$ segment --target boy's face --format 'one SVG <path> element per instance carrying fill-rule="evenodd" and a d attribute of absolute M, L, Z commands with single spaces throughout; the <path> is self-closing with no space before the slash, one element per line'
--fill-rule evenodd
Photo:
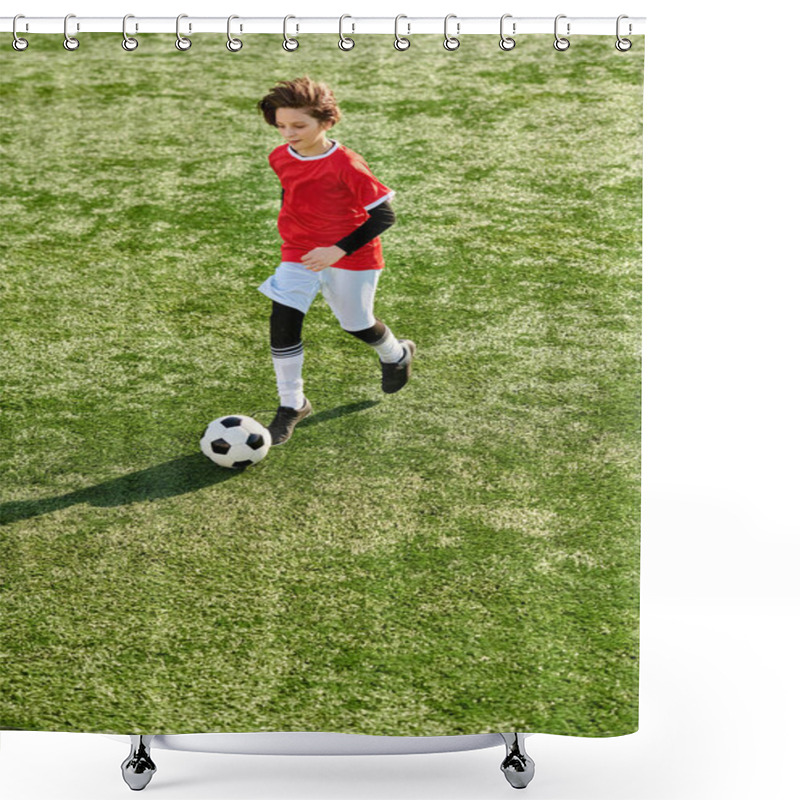
<path fill-rule="evenodd" d="M 295 151 L 304 156 L 320 155 L 326 151 L 325 135 L 332 125 L 330 121 L 322 122 L 309 114 L 304 109 L 278 108 L 275 115 L 276 119 L 276 126 L 285 139 Z"/>

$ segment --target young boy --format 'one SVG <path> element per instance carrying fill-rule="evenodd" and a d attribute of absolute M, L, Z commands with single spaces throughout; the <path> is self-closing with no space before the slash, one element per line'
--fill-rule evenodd
<path fill-rule="evenodd" d="M 281 262 L 275 273 L 258 288 L 272 300 L 270 334 L 280 405 L 269 428 L 274 446 L 288 441 L 296 424 L 313 412 L 303 392 L 302 370 L 304 354 L 301 335 L 304 316 L 320 290 L 344 330 L 370 345 L 377 353 L 381 363 L 383 392 L 398 392 L 408 381 L 416 348 L 413 341 L 395 338 L 390 329 L 373 315 L 373 304 L 380 271 L 384 266 L 379 235 L 393 224 L 395 217 L 390 201 L 395 193 L 377 180 L 359 155 L 325 135 L 342 116 L 332 92 L 326 85 L 304 78 L 278 83 L 258 104 L 268 124 L 277 128 L 287 142 L 273 150 L 268 159 L 282 186 L 282 204 L 277 223 L 282 242 Z"/>

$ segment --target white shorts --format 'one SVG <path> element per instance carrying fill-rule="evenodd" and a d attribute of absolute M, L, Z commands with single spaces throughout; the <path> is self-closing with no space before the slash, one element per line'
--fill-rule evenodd
<path fill-rule="evenodd" d="M 344 330 L 349 331 L 359 331 L 372 327 L 376 322 L 373 312 L 374 301 L 380 270 L 365 270 L 357 271 L 331 267 L 318 272 L 306 268 L 303 264 L 292 262 L 282 262 L 273 275 L 257 288 L 272 300 L 307 313 L 316 295 L 320 291 Z"/>

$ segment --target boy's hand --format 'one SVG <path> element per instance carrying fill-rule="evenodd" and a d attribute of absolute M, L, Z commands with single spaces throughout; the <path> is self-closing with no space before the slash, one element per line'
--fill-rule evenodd
<path fill-rule="evenodd" d="M 329 247 L 318 247 L 312 250 L 301 257 L 301 261 L 307 269 L 314 271 L 320 271 L 334 264 L 347 254 L 342 248 L 334 245 Z"/>

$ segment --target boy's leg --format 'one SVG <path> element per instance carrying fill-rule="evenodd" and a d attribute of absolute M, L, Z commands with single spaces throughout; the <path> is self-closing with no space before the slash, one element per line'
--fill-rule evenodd
<path fill-rule="evenodd" d="M 274 273 L 258 289 L 273 301 L 270 323 L 270 340 L 280 402 L 276 415 L 268 427 L 272 437 L 272 445 L 279 445 L 289 440 L 296 424 L 312 412 L 311 405 L 304 395 L 302 373 L 304 354 L 302 339 L 302 327 L 305 315 L 319 289 L 319 280 L 317 274 L 305 269 L 304 265 L 283 261 Z"/>
<path fill-rule="evenodd" d="M 300 409 L 304 403 L 302 371 L 304 359 L 304 350 L 302 340 L 302 327 L 305 315 L 302 311 L 273 301 L 270 322 L 270 337 L 271 351 L 277 382 L 280 405 L 293 409 Z"/>
<path fill-rule="evenodd" d="M 370 345 L 378 353 L 382 370 L 382 387 L 384 392 L 393 393 L 402 388 L 408 381 L 416 348 L 411 340 L 398 340 L 387 326 L 372 313 L 380 270 L 353 271 L 331 268 L 323 273 L 324 278 L 322 286 L 323 294 L 344 330 Z"/>
<path fill-rule="evenodd" d="M 312 406 L 303 393 L 302 369 L 304 358 L 304 352 L 301 334 L 305 314 L 299 310 L 274 301 L 270 321 L 271 349 L 280 400 L 280 405 L 268 428 L 274 446 L 281 445 L 290 438 L 297 423 L 312 413 Z"/>

